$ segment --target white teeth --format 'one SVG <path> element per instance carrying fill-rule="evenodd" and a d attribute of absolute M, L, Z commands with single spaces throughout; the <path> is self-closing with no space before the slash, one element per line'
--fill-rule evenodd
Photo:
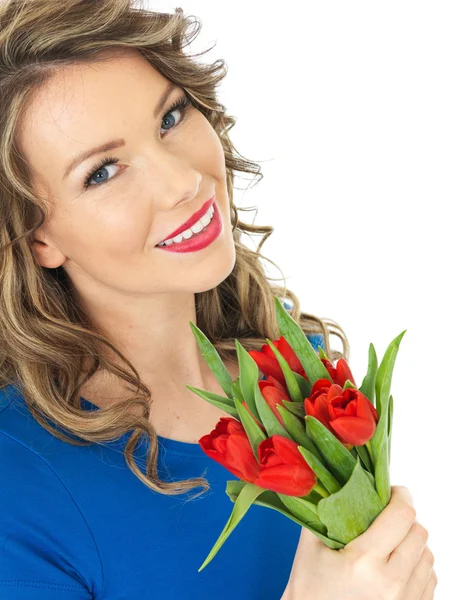
<path fill-rule="evenodd" d="M 212 218 L 212 216 L 208 211 L 200 220 L 201 224 L 202 222 L 203 227 L 206 227 L 210 222 Z"/>
<path fill-rule="evenodd" d="M 200 232 L 204 227 L 200 220 L 198 222 L 193 225 L 190 229 L 196 234 Z"/>
<path fill-rule="evenodd" d="M 207 226 L 210 222 L 212 218 L 214 213 L 214 209 L 213 204 L 205 215 L 195 223 L 192 227 L 187 229 L 173 238 L 169 239 L 162 243 L 156 244 L 159 246 L 170 245 L 174 243 L 179 243 L 185 239 L 189 239 L 195 234 L 197 234 Z"/>

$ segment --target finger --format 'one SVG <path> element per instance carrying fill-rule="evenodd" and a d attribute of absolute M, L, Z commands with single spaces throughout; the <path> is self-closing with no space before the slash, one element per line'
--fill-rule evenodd
<path fill-rule="evenodd" d="M 423 592 L 427 587 L 428 583 L 433 571 L 433 556 L 428 547 L 426 546 L 425 550 L 422 554 L 416 565 L 411 571 L 410 575 L 405 574 L 406 584 L 402 592 L 401 598 L 409 600 L 421 600 Z M 402 578 L 402 573 L 406 573 L 406 571 L 396 571 L 396 573 L 401 573 L 401 580 Z"/>
<path fill-rule="evenodd" d="M 434 596 L 434 591 L 438 582 L 438 580 L 434 570 L 432 570 L 431 575 L 428 582 L 426 587 L 420 599 L 421 600 L 433 600 Z"/>
<path fill-rule="evenodd" d="M 391 499 L 401 499 L 409 504 L 414 507 L 414 501 L 411 493 L 409 489 L 405 486 L 391 486 Z"/>
<path fill-rule="evenodd" d="M 411 575 L 413 570 L 424 555 L 430 564 L 429 569 L 434 564 L 430 562 L 431 553 L 427 545 L 428 535 L 428 531 L 417 521 L 415 521 L 404 539 L 394 550 L 391 554 L 387 562 L 388 568 L 393 574 L 398 573 L 404 573 L 408 579 Z"/>
<path fill-rule="evenodd" d="M 413 499 L 408 489 L 403 486 L 393 486 L 390 501 L 384 509 L 373 522 L 367 530 L 345 546 L 345 551 L 349 552 L 353 550 L 357 553 L 365 553 L 375 557 L 386 561 L 395 548 L 401 543 L 409 531 L 416 517 L 416 511 L 413 506 Z"/>

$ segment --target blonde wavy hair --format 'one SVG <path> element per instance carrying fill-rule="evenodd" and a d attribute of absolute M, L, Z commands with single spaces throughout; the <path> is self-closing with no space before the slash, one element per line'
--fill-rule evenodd
<path fill-rule="evenodd" d="M 210 486 L 204 477 L 168 482 L 158 478 L 158 439 L 150 420 L 151 393 L 132 364 L 99 330 L 76 300 L 71 290 L 70 280 L 63 268 L 41 268 L 34 256 L 31 244 L 34 232 L 44 223 L 48 215 L 45 201 L 33 191 L 30 169 L 17 142 L 21 116 L 37 90 L 63 66 L 98 61 L 99 53 L 113 47 L 135 48 L 166 78 L 183 87 L 195 107 L 205 115 L 221 141 L 225 158 L 236 260 L 232 273 L 215 288 L 195 295 L 197 325 L 212 342 L 223 360 L 236 360 L 235 337 L 248 350 L 260 349 L 266 338 L 277 339 L 279 335 L 275 314 L 274 295 L 292 302 L 291 315 L 307 334 L 323 333 L 326 354 L 333 362 L 342 356 L 349 361 L 349 345 L 344 331 L 333 321 L 301 312 L 297 296 L 283 285 L 270 284 L 262 266 L 260 249 L 273 230 L 272 226 L 252 225 L 239 220 L 238 209 L 232 200 L 235 172 L 249 173 L 262 180 L 260 165 L 239 156 L 228 135 L 236 121 L 217 100 L 217 87 L 228 71 L 222 58 L 211 64 L 201 64 L 193 59 L 209 50 L 189 56 L 183 50 L 200 33 L 201 21 L 176 8 L 174 14 L 152 12 L 129 0 L 73 0 L 62 2 L 51 0 L 2 0 L 0 4 L 0 389 L 10 385 L 19 388 L 34 418 L 53 435 L 70 444 L 85 445 L 118 439 L 127 432 L 132 432 L 124 449 L 125 462 L 135 475 L 151 489 L 165 495 L 179 495 L 201 485 L 205 493 Z M 81 407 L 80 389 L 100 368 L 130 384 L 130 397 L 105 409 L 88 412 Z M 134 451 L 143 436 L 149 437 L 145 474 L 135 463 Z M 255 252 L 241 242 L 242 233 L 263 235 Z M 130 367 L 123 369 L 101 354 L 105 344 Z M 330 334 L 340 337 L 344 353 L 329 348 Z M 129 411 L 138 406 L 142 408 L 141 416 Z"/>

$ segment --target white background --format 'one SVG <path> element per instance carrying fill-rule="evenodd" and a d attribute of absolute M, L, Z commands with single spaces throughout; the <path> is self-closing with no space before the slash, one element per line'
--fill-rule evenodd
<path fill-rule="evenodd" d="M 161 2 L 147 6 L 152 10 L 173 12 L 178 5 L 202 21 L 202 32 L 188 51 L 198 51 L 217 44 L 200 62 L 224 58 L 229 70 L 219 92 L 219 99 L 238 120 L 231 132 L 231 139 L 242 156 L 261 163 L 265 178 L 250 189 L 250 175 L 237 177 L 236 206 L 257 208 L 259 212 L 240 212 L 241 220 L 272 225 L 276 229 L 261 251 L 278 265 L 301 302 L 301 310 L 337 321 L 347 333 L 351 349 L 350 364 L 359 387 L 366 372 L 369 342 L 374 344 L 380 361 L 390 341 L 406 328 L 396 362 L 391 391 L 395 401 L 391 466 L 391 485 L 406 485 L 413 494 L 418 519 L 430 532 L 428 544 L 435 556 L 434 567 L 439 580 L 434 597 L 438 600 L 449 598 L 448 559 L 449 472 L 447 322 L 448 203 L 449 105 L 448 69 L 449 65 L 448 3 L 435 1 L 321 2 L 277 2 L 270 6 L 253 0 L 217 2 L 185 0 L 181 3 Z M 261 238 L 244 236 L 246 244 L 254 249 Z M 281 273 L 265 261 L 266 273 L 281 278 Z M 332 336 L 333 347 L 341 350 L 340 341 Z"/>

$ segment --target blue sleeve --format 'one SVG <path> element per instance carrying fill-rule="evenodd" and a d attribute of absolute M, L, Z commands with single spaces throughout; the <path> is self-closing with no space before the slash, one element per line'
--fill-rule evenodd
<path fill-rule="evenodd" d="M 57 475 L 47 462 L 22 443 L 0 431 L 0 600 L 93 600 L 95 588 L 92 574 L 84 572 L 87 568 L 101 570 L 97 549 L 87 524 L 72 497 Z"/>

